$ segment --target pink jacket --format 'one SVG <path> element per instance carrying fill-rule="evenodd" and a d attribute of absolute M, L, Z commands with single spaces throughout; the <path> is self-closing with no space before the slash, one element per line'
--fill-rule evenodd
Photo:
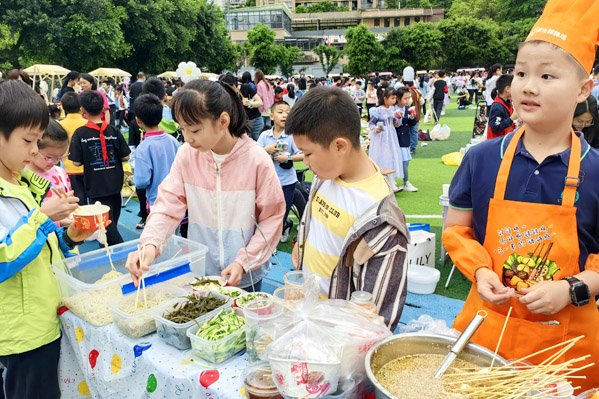
<path fill-rule="evenodd" d="M 169 174 L 159 187 L 158 195 L 140 239 L 141 244 L 154 244 L 160 252 L 165 248 L 167 238 L 173 234 L 188 210 L 190 239 L 207 245 L 209 249 L 206 258 L 206 275 L 220 275 L 221 271 L 233 262 L 241 264 L 246 272 L 252 270 L 253 281 L 258 282 L 269 272 L 271 253 L 261 234 L 256 230 L 251 215 L 255 217 L 272 248 L 276 248 L 282 233 L 282 226 L 285 209 L 285 200 L 272 161 L 265 151 L 245 134 L 236 144 L 220 167 L 216 165 L 211 152 L 201 152 L 185 144 L 179 149 Z M 239 287 L 250 286 L 250 275 L 245 273 Z M 249 256 L 249 265 L 243 246 L 241 229 L 243 229 Z"/>
<path fill-rule="evenodd" d="M 257 88 L 257 92 L 263 102 L 263 106 L 258 108 L 261 113 L 269 109 L 274 103 L 274 88 L 270 86 L 263 80 L 258 83 Z"/>

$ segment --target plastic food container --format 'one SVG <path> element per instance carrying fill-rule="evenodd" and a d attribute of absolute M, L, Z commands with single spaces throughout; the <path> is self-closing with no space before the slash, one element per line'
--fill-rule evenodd
<path fill-rule="evenodd" d="M 248 399 L 284 399 L 278 391 L 273 379 L 270 364 L 266 361 L 262 361 L 251 364 L 245 368 L 242 374 L 243 384 Z"/>
<path fill-rule="evenodd" d="M 278 302 L 285 303 L 291 301 L 299 301 L 304 299 L 304 295 L 303 288 L 299 286 L 298 287 L 294 286 L 284 286 L 278 288 L 274 291 L 273 296 Z"/>
<path fill-rule="evenodd" d="M 237 287 L 230 287 L 226 286 L 211 290 L 212 292 L 216 292 L 220 294 L 225 295 L 229 297 L 234 299 L 246 293 L 246 291 Z"/>
<path fill-rule="evenodd" d="M 74 225 L 78 230 L 95 231 L 100 229 L 100 222 L 106 227 L 109 222 L 109 213 L 111 207 L 97 203 L 93 205 L 84 205 L 75 210 L 73 214 Z"/>
<path fill-rule="evenodd" d="M 164 307 L 156 309 L 153 313 L 156 326 L 156 331 L 159 337 L 163 339 L 168 344 L 182 350 L 187 349 L 191 347 L 191 343 L 190 339 L 187 335 L 187 330 L 196 324 L 196 322 L 206 317 L 213 317 L 231 301 L 230 297 L 218 293 L 214 291 L 196 291 L 193 295 L 204 297 L 209 295 L 224 300 L 225 304 L 214 310 L 198 317 L 194 320 L 184 323 L 176 323 L 163 317 L 175 310 L 175 305 L 186 303 L 189 300 L 185 297 L 176 298 L 166 303 Z"/>
<path fill-rule="evenodd" d="M 192 354 L 213 363 L 218 364 L 227 360 L 245 348 L 246 344 L 246 326 L 242 327 L 231 334 L 220 340 L 215 341 L 211 341 L 201 338 L 196 335 L 199 329 L 198 325 L 194 325 L 187 330 L 187 334 L 191 341 L 192 350 Z M 199 325 L 203 325 L 213 317 L 205 317 L 198 321 Z M 231 306 L 226 306 L 223 310 L 227 312 L 231 311 Z M 236 315 L 242 315 L 242 311 L 238 311 Z"/>
<path fill-rule="evenodd" d="M 336 392 L 340 373 L 340 362 L 308 362 L 300 360 L 281 359 L 270 356 L 269 360 L 272 370 L 273 376 L 279 392 L 287 397 L 298 398 L 319 398 L 323 397 L 328 393 L 332 393 Z"/>
<path fill-rule="evenodd" d="M 291 271 L 284 274 L 284 284 L 287 286 L 291 286 L 302 287 L 305 281 L 305 276 L 303 271 Z"/>
<path fill-rule="evenodd" d="M 269 307 L 272 303 L 272 295 L 262 292 L 250 293 L 252 292 L 248 292 L 243 294 L 234 300 L 234 306 L 238 308 L 243 309 L 247 303 L 255 299 L 262 299 L 264 304 L 265 309 Z M 264 310 L 264 312 L 268 312 L 268 310 Z"/>
<path fill-rule="evenodd" d="M 137 293 L 133 292 L 125 296 L 113 299 L 108 302 L 108 306 L 112 312 L 114 323 L 120 331 L 132 338 L 138 338 L 156 331 L 156 325 L 153 317 L 153 313 L 160 312 L 167 304 L 172 299 L 186 294 L 185 289 L 168 284 L 163 283 L 146 287 L 146 295 L 148 304 L 148 308 L 144 309 L 144 299 L 142 289 L 139 293 L 138 308 L 143 310 L 133 313 L 129 313 L 128 310 L 134 308 Z"/>
<path fill-rule="evenodd" d="M 111 298 L 122 296 L 121 286 L 131 282 L 129 271 L 125 267 L 127 258 L 130 253 L 137 250 L 139 240 L 136 240 L 108 247 L 115 269 L 124 275 L 117 278 L 97 283 L 104 275 L 112 270 L 105 248 L 73 257 L 67 258 L 53 264 L 52 267 L 58 283 L 63 302 L 68 308 L 80 317 L 96 326 L 103 326 L 112 322 L 112 314 L 107 304 Z M 160 256 L 145 274 L 146 277 L 187 263 L 197 262 L 189 266 L 192 268 L 204 272 L 204 259 L 207 252 L 207 246 L 176 236 L 171 236 L 167 241 L 167 246 Z M 188 281 L 192 278 L 189 273 L 184 281 Z"/>
<path fill-rule="evenodd" d="M 251 363 L 260 360 L 260 357 L 268 345 L 273 341 L 274 332 L 274 323 L 283 313 L 283 305 L 271 298 L 267 300 L 262 300 L 258 299 L 251 301 L 243 308 L 243 312 L 246 322 L 246 343 L 248 359 Z M 265 301 L 268 301 L 268 307 L 265 307 Z"/>
<path fill-rule="evenodd" d="M 440 271 L 436 269 L 436 268 L 418 265 L 408 265 L 408 286 L 407 288 L 409 292 L 417 294 L 430 294 L 434 293 L 437 284 L 440 278 Z"/>
<path fill-rule="evenodd" d="M 599 399 L 599 388 L 593 388 L 582 393 L 577 396 L 576 399 Z"/>

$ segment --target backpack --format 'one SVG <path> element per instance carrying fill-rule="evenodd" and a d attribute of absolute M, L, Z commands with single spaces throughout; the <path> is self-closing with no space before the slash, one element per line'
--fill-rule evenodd
<path fill-rule="evenodd" d="M 414 88 L 410 88 L 410 91 L 412 99 L 412 104 L 415 108 L 415 114 L 414 119 L 416 122 L 420 121 L 421 117 L 421 110 L 422 110 L 420 102 L 422 95 L 419 90 Z"/>

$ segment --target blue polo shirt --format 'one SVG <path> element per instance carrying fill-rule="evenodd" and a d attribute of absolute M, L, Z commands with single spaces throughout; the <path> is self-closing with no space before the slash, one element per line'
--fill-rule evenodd
<path fill-rule="evenodd" d="M 452 181 L 449 193 L 450 207 L 473 211 L 473 226 L 476 238 L 482 244 L 485 238 L 489 201 L 493 197 L 496 179 L 503 155 L 515 133 L 511 133 L 502 137 L 486 141 L 471 148 L 463 159 Z M 507 183 L 505 199 L 513 201 L 560 205 L 570 154 L 570 149 L 548 157 L 540 165 L 526 149 L 521 139 L 517 147 Z M 582 152 L 579 184 L 576 203 L 577 211 L 576 215 L 580 254 L 579 262 L 582 271 L 589 253 L 599 253 L 599 152 L 595 149 L 591 148 L 581 134 L 576 132 L 580 138 Z"/>
<path fill-rule="evenodd" d="M 257 144 L 264 148 L 279 141 L 287 142 L 287 149 L 283 150 L 283 152 L 293 155 L 297 154 L 301 152 L 296 146 L 292 135 L 287 135 L 284 130 L 278 138 L 274 138 L 274 128 L 270 128 L 272 129 L 262 132 L 257 141 Z M 276 173 L 282 186 L 294 184 L 298 181 L 295 168 L 285 169 L 280 166 L 280 163 L 273 160 Z"/>

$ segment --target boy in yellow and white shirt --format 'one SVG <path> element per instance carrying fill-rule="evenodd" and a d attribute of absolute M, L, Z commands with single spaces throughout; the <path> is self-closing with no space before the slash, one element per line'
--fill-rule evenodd
<path fill-rule="evenodd" d="M 295 143 L 304 154 L 304 163 L 317 175 L 313 182 L 309 200 L 310 206 L 301 221 L 298 233 L 298 242 L 293 251 L 292 260 L 295 267 L 319 275 L 321 279 L 321 293 L 333 298 L 349 300 L 353 291 L 366 291 L 371 293 L 379 315 L 383 316 L 387 325 L 394 330 L 399 320 L 406 297 L 407 265 L 406 260 L 408 236 L 404 215 L 398 206 L 394 194 L 379 169 L 360 146 L 360 116 L 351 97 L 341 89 L 320 87 L 311 90 L 293 107 L 286 121 L 286 131 L 294 136 Z"/>

